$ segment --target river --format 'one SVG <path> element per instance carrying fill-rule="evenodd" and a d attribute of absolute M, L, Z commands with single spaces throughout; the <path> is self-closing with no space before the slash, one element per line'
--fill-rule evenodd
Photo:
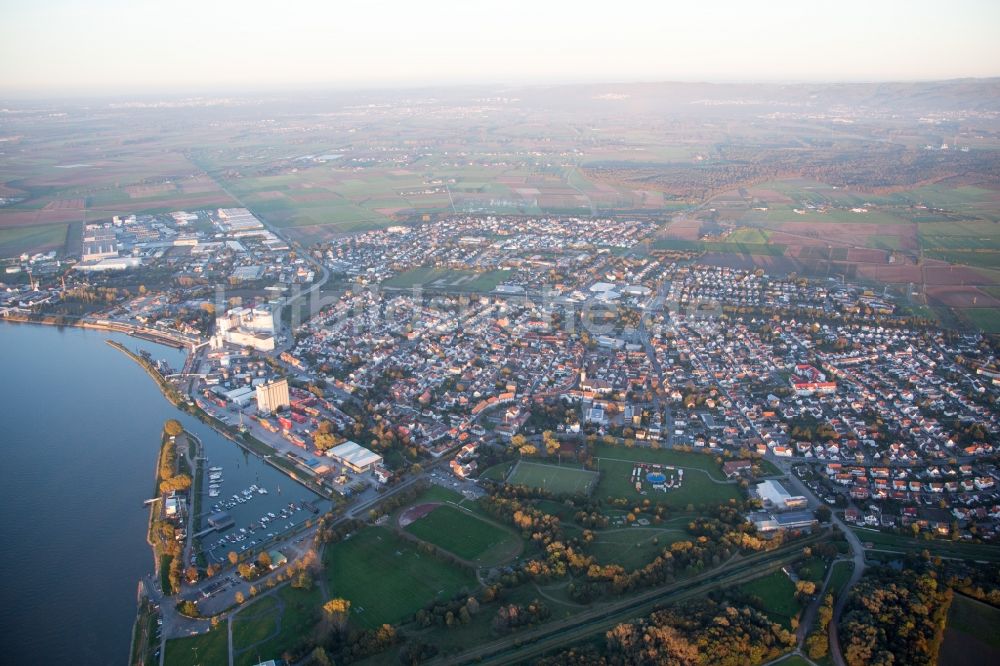
<path fill-rule="evenodd" d="M 184 352 L 129 337 L 82 329 L 0 323 L 0 456 L 0 551 L 3 581 L 0 585 L 0 652 L 4 663 L 126 664 L 139 579 L 152 571 L 152 554 L 145 540 L 148 513 L 141 503 L 153 493 L 155 467 L 163 420 L 177 418 L 203 441 L 210 464 L 225 465 L 227 481 L 237 488 L 258 481 L 273 491 L 253 503 L 256 510 L 316 497 L 258 459 L 250 456 L 200 422 L 181 413 L 168 403 L 145 371 L 125 355 L 105 343 L 110 336 L 134 350 L 146 350 L 178 369 L 183 363 Z"/>

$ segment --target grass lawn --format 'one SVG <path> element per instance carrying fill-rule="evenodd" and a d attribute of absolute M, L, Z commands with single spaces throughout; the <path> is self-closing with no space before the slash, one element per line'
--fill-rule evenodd
<path fill-rule="evenodd" d="M 811 662 L 800 656 L 793 654 L 778 662 L 777 661 L 775 666 L 811 666 Z"/>
<path fill-rule="evenodd" d="M 827 592 L 834 593 L 834 597 L 837 598 L 853 573 L 854 563 L 849 561 L 834 562 Z"/>
<path fill-rule="evenodd" d="M 503 482 L 507 477 L 514 464 L 514 461 L 506 461 L 492 466 L 486 469 L 481 473 L 479 478 L 500 482 Z"/>
<path fill-rule="evenodd" d="M 480 273 L 447 269 L 441 269 L 430 267 L 420 267 L 395 276 L 387 280 L 382 285 L 386 287 L 407 288 L 418 286 L 424 289 L 449 290 L 468 292 L 491 292 L 510 275 L 507 271 L 492 271 Z"/>
<path fill-rule="evenodd" d="M 479 564 L 493 566 L 509 560 L 516 556 L 520 546 L 520 539 L 513 533 L 494 525 L 458 508 L 446 504 L 438 506 L 429 513 L 406 527 L 406 531 L 423 540 L 438 546 L 462 558 Z"/>
<path fill-rule="evenodd" d="M 320 619 L 320 608 L 324 600 L 317 584 L 310 590 L 295 589 L 289 585 L 284 587 L 273 595 L 247 607 L 235 617 L 233 630 L 234 663 L 238 666 L 250 666 L 259 663 L 258 656 L 263 660 L 280 658 L 282 653 L 294 647 L 297 642 L 307 635 Z"/>
<path fill-rule="evenodd" d="M 943 666 L 957 666 L 967 664 L 977 664 L 1000 663 L 1000 632 L 996 631 L 1000 624 L 1000 610 L 960 594 L 956 593 L 950 607 L 944 640 L 939 653 L 939 663 Z"/>
<path fill-rule="evenodd" d="M 993 562 L 1000 562 L 1000 546 L 955 542 L 935 539 L 927 540 L 895 534 L 885 533 L 872 530 L 853 528 L 863 543 L 871 542 L 876 550 L 887 550 L 901 553 L 910 552 L 919 552 L 926 549 L 933 555 L 962 559 L 979 560 Z"/>
<path fill-rule="evenodd" d="M 721 481 L 726 480 L 720 466 L 715 460 L 715 456 L 707 453 L 679 451 L 671 449 L 657 449 L 641 447 L 610 446 L 606 444 L 597 444 L 595 451 L 595 457 L 671 465 L 684 468 L 692 468 L 705 470 L 714 478 Z"/>
<path fill-rule="evenodd" d="M 597 473 L 579 468 L 552 465 L 521 460 L 515 466 L 507 480 L 508 484 L 541 488 L 557 494 L 590 494 L 597 479 Z"/>
<path fill-rule="evenodd" d="M 165 646 L 164 662 L 165 666 L 189 666 L 194 663 L 207 664 L 228 664 L 228 637 L 226 628 L 223 623 L 218 627 L 204 634 L 168 640 Z"/>
<path fill-rule="evenodd" d="M 795 585 L 783 571 L 779 570 L 764 577 L 759 578 L 740 586 L 740 591 L 758 598 L 762 601 L 762 610 L 775 621 L 791 631 L 791 618 L 797 616 L 801 608 L 795 597 Z"/>
<path fill-rule="evenodd" d="M 346 540 L 327 547 L 324 554 L 325 573 L 330 594 L 352 601 L 351 620 L 361 626 L 369 628 L 401 621 L 435 599 L 450 599 L 461 591 L 473 592 L 478 586 L 475 577 L 465 569 L 442 562 L 431 555 L 419 553 L 415 546 L 385 528 L 373 527 L 365 529 Z"/>
<path fill-rule="evenodd" d="M 255 645 L 268 638 L 278 630 L 281 612 L 279 604 L 275 596 L 271 595 L 243 609 L 233 618 L 233 649 L 237 652 Z"/>
<path fill-rule="evenodd" d="M 955 593 L 949 613 L 947 627 L 976 637 L 995 648 L 1000 650 L 1000 609 L 993 607 L 961 594 Z"/>
<path fill-rule="evenodd" d="M 819 557 L 813 556 L 799 565 L 797 572 L 802 579 L 817 583 L 817 588 L 821 585 L 825 578 L 827 568 L 825 560 Z"/>
<path fill-rule="evenodd" d="M 683 508 L 688 505 L 713 504 L 724 503 L 740 497 L 738 485 L 729 483 L 716 483 L 701 471 L 684 467 L 685 471 L 681 487 L 659 491 L 653 490 L 651 484 L 644 482 L 642 493 L 636 491 L 632 478 L 634 462 L 601 458 L 600 465 L 601 477 L 596 490 L 596 496 L 603 501 L 609 498 L 648 499 L 655 503 L 662 503 L 669 506 Z"/>
<path fill-rule="evenodd" d="M 650 562 L 672 543 L 689 538 L 686 532 L 681 529 L 634 527 L 595 532 L 595 539 L 586 546 L 586 552 L 595 557 L 600 564 L 619 564 L 628 571 L 643 567 Z"/>

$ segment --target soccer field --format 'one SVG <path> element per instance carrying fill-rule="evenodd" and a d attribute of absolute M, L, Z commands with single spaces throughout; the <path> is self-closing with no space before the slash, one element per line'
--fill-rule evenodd
<path fill-rule="evenodd" d="M 520 485 L 543 489 L 558 494 L 580 494 L 589 495 L 592 491 L 598 478 L 598 474 L 588 470 L 537 463 L 520 460 L 514 467 L 507 479 L 507 484 Z"/>

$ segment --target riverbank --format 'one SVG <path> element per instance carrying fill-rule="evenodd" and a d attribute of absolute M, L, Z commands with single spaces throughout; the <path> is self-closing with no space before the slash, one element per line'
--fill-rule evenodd
<path fill-rule="evenodd" d="M 26 315 L 20 314 L 14 315 L 8 314 L 0 319 L 5 322 L 59 327 L 63 328 L 67 327 L 121 333 L 176 349 L 190 349 L 204 343 L 197 340 L 191 340 L 171 333 L 125 323 L 102 319 L 87 319 L 80 317 L 71 317 L 63 315 Z"/>
<path fill-rule="evenodd" d="M 128 356 L 145 369 L 158 385 L 166 398 L 177 408 L 193 416 L 239 447 L 261 459 L 266 463 L 278 469 L 295 481 L 323 498 L 336 502 L 338 498 L 311 479 L 311 472 L 278 455 L 275 450 L 246 432 L 235 434 L 233 426 L 223 423 L 202 409 L 192 400 L 184 396 L 171 384 L 163 376 L 150 361 L 136 354 L 123 345 L 108 339 L 107 343 Z"/>

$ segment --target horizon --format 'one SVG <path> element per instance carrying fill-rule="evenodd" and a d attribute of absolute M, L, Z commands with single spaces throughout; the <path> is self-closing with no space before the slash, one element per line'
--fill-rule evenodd
<path fill-rule="evenodd" d="M 157 13 L 158 6 L 105 0 L 95 3 L 59 0 L 44 11 L 21 0 L 5 0 L 0 38 L 0 95 L 21 98 L 182 94 L 206 91 L 329 89 L 335 91 L 486 86 L 524 86 L 654 82 L 795 83 L 917 82 L 1000 76 L 1000 49 L 989 27 L 1000 24 L 1000 6 L 978 0 L 960 0 L 943 13 L 935 2 L 885 2 L 872 7 L 850 1 L 831 12 L 826 6 L 781 2 L 763 9 L 712 2 L 680 7 L 633 6 L 626 12 L 610 12 L 601 7 L 557 4 L 538 7 L 526 2 L 478 2 L 456 9 L 438 1 L 416 7 L 390 2 L 373 6 L 345 8 L 309 5 L 278 13 L 262 2 L 237 3 L 226 0 L 204 7 L 187 0 L 172 5 L 169 14 Z"/>
<path fill-rule="evenodd" d="M 510 91 L 561 88 L 611 86 L 833 86 L 954 84 L 964 82 L 986 83 L 1000 80 L 1000 74 L 989 76 L 963 76 L 944 78 L 831 79 L 827 80 L 761 79 L 706 79 L 618 80 L 542 81 L 530 83 L 498 82 L 464 83 L 446 83 L 374 84 L 366 86 L 358 84 L 341 84 L 320 82 L 290 86 L 248 87 L 181 88 L 162 90 L 144 89 L 132 91 L 64 91 L 60 93 L 47 93 L 28 91 L 0 91 L 0 103 L 17 102 L 87 102 L 136 100 L 141 101 L 164 100 L 177 101 L 202 99 L 207 100 L 232 97 L 236 100 L 247 100 L 258 97 L 275 98 L 284 96 L 359 93 L 397 93 L 471 90 Z"/>

